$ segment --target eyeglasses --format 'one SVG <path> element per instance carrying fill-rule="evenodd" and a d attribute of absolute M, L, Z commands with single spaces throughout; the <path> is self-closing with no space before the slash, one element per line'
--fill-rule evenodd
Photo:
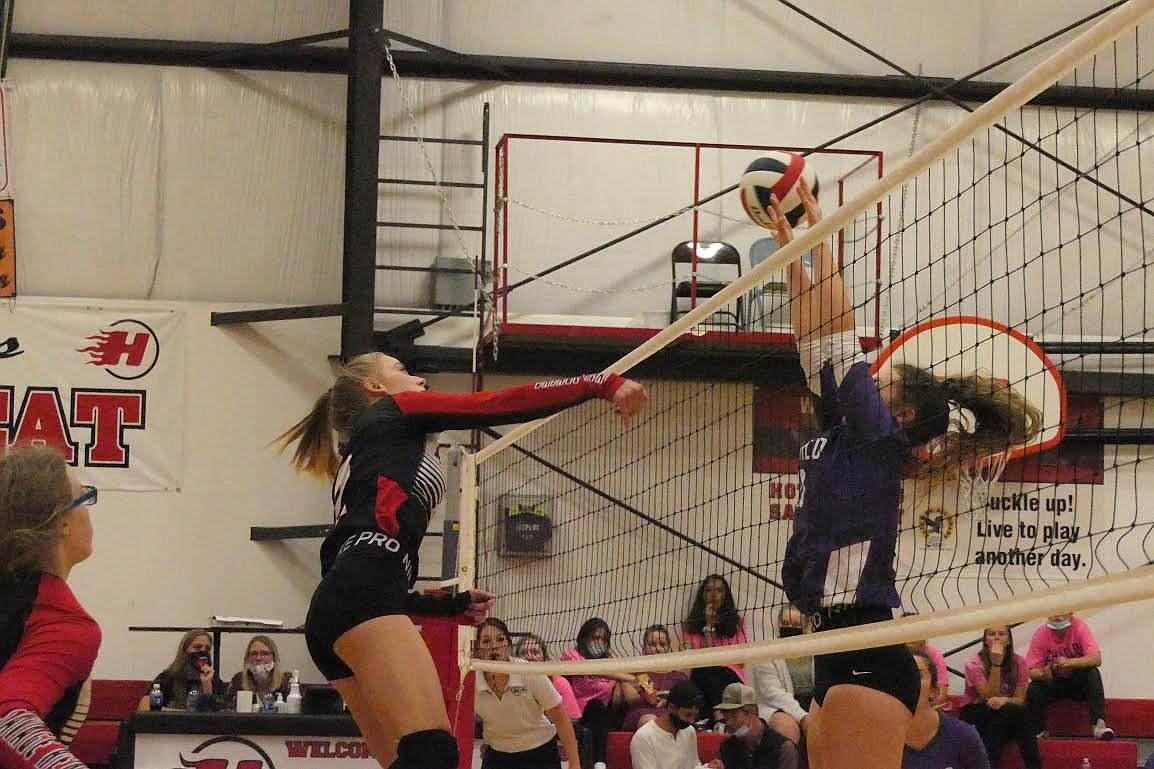
<path fill-rule="evenodd" d="M 98 490 L 95 486 L 87 485 L 83 485 L 81 494 L 70 503 L 69 508 L 80 506 L 92 506 L 96 504 L 98 499 Z"/>
<path fill-rule="evenodd" d="M 272 658 L 274 654 L 270 651 L 264 651 L 254 650 L 249 652 L 249 657 L 254 658 Z"/>

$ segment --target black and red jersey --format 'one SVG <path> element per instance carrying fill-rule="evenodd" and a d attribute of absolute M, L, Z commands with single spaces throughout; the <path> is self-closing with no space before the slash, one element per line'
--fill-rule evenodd
<path fill-rule="evenodd" d="M 328 571 L 339 554 L 354 553 L 376 557 L 396 557 L 402 559 L 410 587 L 415 583 L 418 571 L 418 551 L 432 513 L 444 495 L 445 483 L 440 462 L 435 453 L 436 432 L 524 422 L 550 415 L 595 397 L 610 399 L 625 380 L 616 375 L 596 374 L 484 392 L 455 394 L 417 391 L 385 396 L 370 406 L 353 427 L 333 489 L 335 525 L 321 547 L 322 574 Z"/>
<path fill-rule="evenodd" d="M 62 744 L 69 741 L 82 720 L 76 714 L 87 709 L 87 703 L 81 701 L 81 693 L 94 665 L 101 639 L 100 627 L 81 606 L 65 581 L 51 574 L 36 572 L 0 578 L 0 765 L 7 767 L 74 766 Z"/>

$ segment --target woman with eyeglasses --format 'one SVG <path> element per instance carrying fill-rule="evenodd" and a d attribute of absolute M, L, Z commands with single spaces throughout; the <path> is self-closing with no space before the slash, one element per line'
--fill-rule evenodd
<path fill-rule="evenodd" d="M 569 766 L 578 766 L 579 756 L 573 724 L 564 709 L 560 695 L 547 676 L 507 674 L 483 672 L 477 677 L 475 711 L 483 723 L 486 748 L 483 756 L 482 769 L 559 769 L 561 760 L 557 744 L 559 738 Z M 510 637 L 505 622 L 489 617 L 480 626 L 474 657 L 484 660 L 505 661 L 510 660 Z"/>
<path fill-rule="evenodd" d="M 82 722 L 87 709 L 89 677 L 99 649 L 102 634 L 95 620 L 84 610 L 67 584 L 73 567 L 88 558 L 93 550 L 93 530 L 88 508 L 98 500 L 96 488 L 79 484 L 59 452 L 45 448 L 14 449 L 0 458 L 0 766 L 10 769 L 83 769 L 83 764 L 69 753 L 67 746 Z"/>
<path fill-rule="evenodd" d="M 237 691 L 254 691 L 254 702 L 261 702 L 268 693 L 281 694 L 286 700 L 290 691 L 292 673 L 282 668 L 277 646 L 270 637 L 263 635 L 254 635 L 247 644 L 241 671 L 234 675 L 229 684 L 227 700 L 235 706 Z"/>

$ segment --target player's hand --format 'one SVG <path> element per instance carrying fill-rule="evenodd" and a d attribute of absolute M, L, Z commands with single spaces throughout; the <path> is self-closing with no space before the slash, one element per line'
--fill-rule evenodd
<path fill-rule="evenodd" d="M 820 205 L 804 177 L 800 177 L 797 185 L 799 198 L 802 202 L 806 212 L 806 219 L 809 226 L 814 226 L 823 218 L 823 214 Z"/>
<path fill-rule="evenodd" d="M 779 247 L 784 247 L 793 240 L 793 233 L 792 228 L 780 206 L 780 202 L 775 195 L 771 194 L 770 199 L 770 207 L 769 212 L 771 224 L 771 232 L 778 243 Z"/>
<path fill-rule="evenodd" d="M 474 589 L 470 589 L 468 592 L 470 596 L 469 608 L 465 611 L 464 616 L 475 624 L 480 624 L 485 620 L 495 601 L 495 594 L 486 591 Z"/>
<path fill-rule="evenodd" d="M 213 679 L 214 669 L 209 663 L 200 668 L 200 678 L 202 685 L 202 691 L 211 693 Z"/>
<path fill-rule="evenodd" d="M 648 393 L 644 386 L 633 380 L 626 380 L 613 395 L 612 402 L 615 408 L 622 418 L 625 427 L 629 427 L 633 417 L 643 409 L 648 401 Z"/>
<path fill-rule="evenodd" d="M 986 699 L 986 705 L 993 710 L 999 710 L 1008 702 L 1008 698 L 1004 697 L 991 697 Z"/>

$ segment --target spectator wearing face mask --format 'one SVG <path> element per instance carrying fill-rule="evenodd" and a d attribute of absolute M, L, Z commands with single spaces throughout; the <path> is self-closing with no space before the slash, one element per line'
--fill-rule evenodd
<path fill-rule="evenodd" d="M 649 721 L 656 719 L 662 711 L 661 699 L 673 686 L 690 678 L 687 672 L 680 670 L 641 673 L 637 675 L 637 688 L 641 701 L 626 711 L 622 723 L 622 729 L 626 731 L 634 731 Z M 642 636 L 642 650 L 644 655 L 653 655 L 671 653 L 672 647 L 669 632 L 666 626 L 658 624 L 646 628 Z"/>
<path fill-rule="evenodd" d="M 606 758 L 608 734 L 610 730 L 619 728 L 624 712 L 641 701 L 637 686 L 637 677 L 631 674 L 605 673 L 593 675 L 567 675 L 581 711 L 580 723 L 591 732 L 593 762 L 604 762 Z M 594 617 L 586 621 L 578 631 L 575 647 L 564 652 L 561 660 L 572 661 L 605 659 L 612 657 L 610 628 L 603 618 Z"/>
<path fill-rule="evenodd" d="M 1106 740 L 1112 739 L 1115 733 L 1105 722 L 1105 694 L 1099 668 L 1102 661 L 1101 652 L 1087 623 L 1069 613 L 1050 615 L 1032 636 L 1026 658 L 1030 681 L 1026 696 L 1026 706 L 1037 735 L 1045 737 L 1046 710 L 1054 699 L 1073 699 L 1086 701 L 1094 738 Z"/>
<path fill-rule="evenodd" d="M 765 720 L 771 728 L 782 734 L 796 745 L 800 745 L 808 723 L 809 707 L 813 697 L 814 681 L 813 657 L 808 655 L 803 657 L 787 659 L 776 659 L 747 666 L 747 679 L 757 696 L 759 717 Z M 784 639 L 801 635 L 805 627 L 805 618 L 802 612 L 795 607 L 787 605 L 780 610 L 778 636 Z"/>
<path fill-rule="evenodd" d="M 192 687 L 200 691 L 198 710 L 218 710 L 227 692 L 227 687 L 211 665 L 213 642 L 208 630 L 194 629 L 185 633 L 178 644 L 176 653 L 170 665 L 156 676 L 153 683 L 160 685 L 165 708 L 186 709 L 188 692 Z M 147 694 L 141 701 L 140 709 L 147 710 L 149 706 Z"/>
<path fill-rule="evenodd" d="M 291 672 L 283 670 L 276 644 L 270 637 L 262 635 L 256 635 L 251 638 L 246 648 L 242 670 L 236 673 L 229 683 L 227 701 L 235 705 L 237 691 L 254 691 L 254 701 L 260 703 L 268 693 L 281 694 L 283 698 L 287 698 L 290 690 L 291 682 Z"/>
<path fill-rule="evenodd" d="M 759 714 L 758 694 L 749 686 L 735 682 L 725 688 L 721 702 L 715 707 L 720 711 L 727 730 L 731 736 L 722 743 L 719 753 L 719 758 L 725 769 L 797 769 L 799 756 L 795 743 L 770 726 Z"/>
<path fill-rule="evenodd" d="M 668 692 L 663 709 L 658 717 L 639 728 L 629 742 L 633 769 L 699 769 L 700 761 L 697 746 L 697 736 L 693 725 L 697 718 L 703 701 L 701 692 L 692 682 L 686 681 L 677 684 Z M 705 766 L 709 769 L 723 769 L 721 762 L 715 759 Z"/>

